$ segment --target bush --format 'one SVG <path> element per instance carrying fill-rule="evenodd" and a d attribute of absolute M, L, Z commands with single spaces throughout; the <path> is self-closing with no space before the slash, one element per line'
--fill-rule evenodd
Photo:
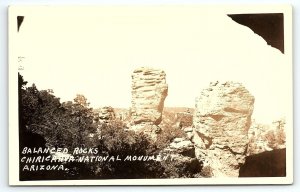
<path fill-rule="evenodd" d="M 211 167 L 209 166 L 204 166 L 201 171 L 200 174 L 201 178 L 202 177 L 208 178 L 213 176 L 213 172 Z"/>
<path fill-rule="evenodd" d="M 136 134 L 134 131 L 126 130 L 122 122 L 118 121 L 112 121 L 107 124 L 103 123 L 100 127 L 100 140 L 98 140 L 98 148 L 102 155 L 107 155 L 111 156 L 118 157 L 123 160 L 129 155 L 143 156 L 147 156 L 156 155 L 156 147 L 147 136 L 142 133 Z M 98 164 L 96 169 L 101 171 L 97 173 L 96 177 L 101 178 L 143 178 L 158 178 L 162 176 L 164 170 L 160 163 L 156 161 L 152 160 L 150 161 L 117 161 L 105 162 Z"/>
<path fill-rule="evenodd" d="M 190 178 L 199 177 L 196 175 L 198 175 L 200 171 L 202 166 L 200 162 L 195 158 L 189 159 L 190 160 L 185 160 L 182 158 L 183 159 L 178 159 L 174 160 L 168 159 L 167 161 L 163 162 L 162 163 L 163 166 L 165 170 L 164 171 L 164 176 L 168 178 Z"/>
<path fill-rule="evenodd" d="M 158 134 L 157 141 L 153 142 L 150 138 L 142 133 L 136 133 L 127 129 L 123 122 L 119 121 L 111 121 L 107 123 L 94 122 L 94 117 L 93 109 L 88 107 L 89 105 L 86 98 L 82 95 L 77 95 L 73 102 L 71 101 L 60 103 L 60 100 L 54 95 L 52 90 L 38 90 L 34 84 L 29 87 L 25 87 L 27 83 L 19 73 L 19 112 L 20 152 L 23 147 L 55 147 L 68 148 L 69 151 L 73 151 L 75 147 L 92 148 L 97 148 L 99 152 L 97 155 L 106 155 L 118 157 L 124 160 L 128 155 L 143 156 L 155 156 L 159 154 L 160 150 L 168 146 L 175 137 L 186 137 L 185 133 L 180 129 L 167 125 L 163 127 L 163 132 Z M 50 174 L 34 174 L 25 175 L 21 173 L 21 179 L 29 180 L 54 179 L 52 180 L 65 179 L 106 179 L 113 178 L 118 179 L 141 178 L 191 177 L 195 166 L 198 167 L 197 162 L 186 163 L 178 162 L 161 162 L 153 160 L 145 161 L 131 161 L 91 162 L 87 163 L 71 162 L 65 164 L 69 171 L 64 172 L 54 172 Z M 81 153 L 76 156 L 82 156 Z"/>

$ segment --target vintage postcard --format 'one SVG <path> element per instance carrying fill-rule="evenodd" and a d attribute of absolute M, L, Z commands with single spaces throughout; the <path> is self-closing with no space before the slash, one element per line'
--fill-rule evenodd
<path fill-rule="evenodd" d="M 292 56 L 292 7 L 288 5 L 251 5 L 237 6 L 205 5 L 107 6 L 12 6 L 8 8 L 9 18 L 9 185 L 208 185 L 231 184 L 291 184 L 293 180 L 293 89 Z"/>

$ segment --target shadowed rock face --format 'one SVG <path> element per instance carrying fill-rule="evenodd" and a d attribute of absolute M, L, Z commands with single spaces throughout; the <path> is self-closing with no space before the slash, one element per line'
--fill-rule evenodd
<path fill-rule="evenodd" d="M 210 87 L 202 91 L 199 97 L 196 98 L 196 105 L 193 122 L 194 126 L 194 135 L 193 140 L 196 146 L 196 152 L 197 158 L 204 162 L 204 166 L 210 166 L 213 172 L 213 177 L 225 176 L 234 177 L 238 177 L 240 165 L 244 163 L 248 142 L 248 132 L 251 122 L 251 117 L 253 110 L 254 98 L 240 83 L 228 82 L 222 84 L 218 82 L 210 83 Z"/>
<path fill-rule="evenodd" d="M 162 120 L 162 113 L 164 105 L 164 101 L 167 95 L 168 91 L 168 86 L 166 83 L 166 75 L 164 71 L 156 69 L 142 67 L 142 68 L 137 69 L 133 72 L 132 77 L 132 100 L 131 117 L 134 124 L 147 123 L 158 125 Z"/>
<path fill-rule="evenodd" d="M 263 13 L 259 14 L 229 14 L 228 16 L 230 17 L 236 22 L 242 25 L 249 27 L 254 32 L 262 37 L 267 43 L 273 47 L 279 49 L 283 54 L 284 52 L 284 18 L 283 13 Z"/>
<path fill-rule="evenodd" d="M 239 177 L 282 177 L 286 176 L 286 149 L 276 149 L 278 150 L 269 151 L 247 157 L 246 158 L 245 164 L 241 166 L 239 173 Z"/>

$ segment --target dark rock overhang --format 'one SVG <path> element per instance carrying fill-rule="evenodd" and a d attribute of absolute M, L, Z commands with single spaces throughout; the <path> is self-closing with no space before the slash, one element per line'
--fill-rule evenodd
<path fill-rule="evenodd" d="M 260 13 L 256 14 L 228 14 L 229 18 L 230 17 L 236 22 L 242 25 L 249 27 L 255 33 L 261 36 L 267 43 L 269 45 L 280 50 L 283 54 L 284 52 L 284 23 L 283 19 L 284 19 L 283 13 Z"/>

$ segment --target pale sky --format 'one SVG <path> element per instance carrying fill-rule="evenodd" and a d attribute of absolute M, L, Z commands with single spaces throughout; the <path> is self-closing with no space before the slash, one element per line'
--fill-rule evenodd
<path fill-rule="evenodd" d="M 25 57 L 23 62 L 24 70 L 20 72 L 30 84 L 35 83 L 39 89 L 53 89 L 55 95 L 63 101 L 73 100 L 77 93 L 85 95 L 90 102 L 92 107 L 111 106 L 116 107 L 131 107 L 131 75 L 134 69 L 141 66 L 145 66 L 163 69 L 167 74 L 166 78 L 169 88 L 168 96 L 165 101 L 165 106 L 194 107 L 195 103 L 195 97 L 199 95 L 202 89 L 208 87 L 211 81 L 234 81 L 241 82 L 255 98 L 255 104 L 253 118 L 261 122 L 269 122 L 279 117 L 283 117 L 290 108 L 286 106 L 286 100 L 291 98 L 291 67 L 288 58 L 278 50 L 268 45 L 263 38 L 257 35 L 250 29 L 235 22 L 223 12 L 200 9 L 191 7 L 179 8 L 158 7 L 154 8 L 115 7 L 105 8 L 97 7 L 88 9 L 72 8 L 68 9 L 56 8 L 37 9 L 24 14 L 25 18 L 19 33 L 15 35 L 17 46 L 14 50 L 21 56 Z"/>

